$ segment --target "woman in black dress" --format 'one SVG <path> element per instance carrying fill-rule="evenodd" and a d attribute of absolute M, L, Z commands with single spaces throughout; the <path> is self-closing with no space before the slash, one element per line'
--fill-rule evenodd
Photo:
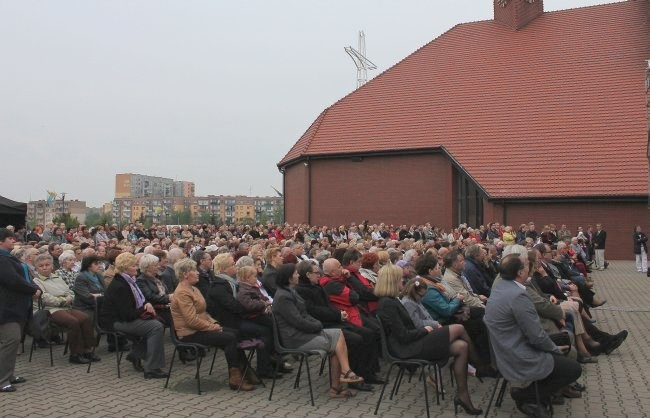
<path fill-rule="evenodd" d="M 374 291 L 376 295 L 380 297 L 376 313 L 381 321 L 387 336 L 388 347 L 392 354 L 399 358 L 416 358 L 428 360 L 444 360 L 450 356 L 454 356 L 454 373 L 457 383 L 457 392 L 454 400 L 455 410 L 460 406 L 469 414 L 480 415 L 483 411 L 473 407 L 467 385 L 467 365 L 470 358 L 477 364 L 477 356 L 472 344 L 462 325 L 457 324 L 435 328 L 428 326 L 416 328 L 407 311 L 398 298 L 400 285 L 402 281 L 402 269 L 393 265 L 386 265 L 380 269 Z"/>

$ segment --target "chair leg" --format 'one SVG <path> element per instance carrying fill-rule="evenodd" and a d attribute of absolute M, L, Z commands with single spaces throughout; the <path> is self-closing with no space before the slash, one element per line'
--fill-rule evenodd
<path fill-rule="evenodd" d="M 69 342 L 66 338 L 66 342 L 64 348 L 63 356 L 65 356 L 67 354 L 69 347 Z"/>
<path fill-rule="evenodd" d="M 30 349 L 30 353 L 28 361 L 29 362 L 33 361 L 32 360 L 32 356 L 35 349 L 36 340 L 33 336 L 32 338 L 32 343 Z"/>
<path fill-rule="evenodd" d="M 88 363 L 87 373 L 90 373 L 91 366 L 93 362 L 92 361 Z M 96 345 L 92 347 L 91 354 L 94 354 L 95 353 Z"/>
<path fill-rule="evenodd" d="M 402 383 L 406 369 L 402 369 L 402 372 L 398 380 L 394 395 L 397 395 Z"/>
<path fill-rule="evenodd" d="M 508 380 L 504 379 L 503 380 L 499 394 L 497 398 L 497 401 L 494 406 L 501 407 L 506 390 L 507 385 L 507 381 Z"/>
<path fill-rule="evenodd" d="M 428 391 L 427 384 L 426 380 L 424 376 L 425 372 L 425 368 L 423 365 L 420 375 L 420 377 L 423 383 L 424 390 L 425 406 L 426 406 L 427 418 L 430 418 L 430 414 L 428 396 Z"/>
<path fill-rule="evenodd" d="M 499 377 L 497 377 L 491 396 L 484 415 L 484 418 L 487 418 L 496 393 L 499 387 Z"/>
<path fill-rule="evenodd" d="M 400 366 L 398 366 L 398 372 L 394 383 L 388 400 L 392 400 L 394 395 L 396 395 L 397 391 L 397 387 L 401 377 L 404 372 L 404 368 Z"/>
<path fill-rule="evenodd" d="M 172 369 L 174 362 L 174 360 L 176 356 L 177 350 L 176 346 L 174 346 L 174 350 L 170 363 L 170 365 L 168 373 L 164 387 L 166 389 L 168 386 L 169 380 L 171 375 Z"/>
<path fill-rule="evenodd" d="M 312 385 L 310 373 L 309 362 L 309 357 L 307 356 L 303 356 L 305 359 L 305 366 L 307 373 L 308 383 L 310 395 L 310 398 L 312 407 L 316 406 L 315 405 L 314 401 Z"/>
<path fill-rule="evenodd" d="M 391 363 L 385 378 L 384 384 L 382 385 L 382 389 L 379 396 L 375 410 L 374 415 L 378 415 L 378 410 L 387 385 L 389 380 L 392 369 L 395 363 Z"/>
<path fill-rule="evenodd" d="M 201 395 L 201 387 L 200 372 L 200 368 L 202 363 L 203 357 L 199 356 L 199 350 L 196 350 L 196 373 L 197 387 L 198 395 Z"/>
<path fill-rule="evenodd" d="M 442 368 L 436 364 L 434 367 L 438 374 L 436 378 L 437 380 L 438 378 L 438 390 L 439 394 L 442 398 L 443 402 L 445 399 L 445 385 L 442 381 Z M 438 405 L 440 405 L 440 402 L 438 402 Z"/>
<path fill-rule="evenodd" d="M 254 350 L 249 350 L 249 352 L 244 356 L 245 360 L 245 364 L 241 379 L 240 380 L 238 387 L 237 392 L 240 392 L 242 386 L 244 381 L 244 378 L 250 367 L 250 360 L 251 354 Z"/>
<path fill-rule="evenodd" d="M 211 363 L 210 372 L 209 370 L 209 375 L 212 375 L 213 370 L 216 358 L 217 352 L 218 351 L 217 347 L 213 347 L 214 351 L 213 358 Z"/>
<path fill-rule="evenodd" d="M 273 373 L 273 377 L 272 386 L 269 395 L 269 401 L 271 401 L 276 381 L 276 377 L 279 370 L 280 360 L 281 362 L 281 356 L 278 355 L 276 359 L 276 360 Z"/>
<path fill-rule="evenodd" d="M 118 349 L 116 351 L 116 361 L 117 367 L 118 379 L 121 378 L 121 372 L 120 368 L 122 356 L 123 356 L 122 352 Z"/>
<path fill-rule="evenodd" d="M 305 360 L 306 355 L 301 355 L 300 361 L 294 384 L 294 389 L 295 389 L 299 388 L 300 380 L 302 369 L 303 363 Z"/>
<path fill-rule="evenodd" d="M 53 359 L 53 350 L 52 343 L 50 342 L 48 342 L 49 347 L 50 361 L 50 366 L 52 367 L 54 366 Z"/>

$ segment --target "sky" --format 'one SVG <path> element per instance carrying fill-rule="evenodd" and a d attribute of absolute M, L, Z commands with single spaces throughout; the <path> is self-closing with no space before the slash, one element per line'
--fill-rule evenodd
<path fill-rule="evenodd" d="M 367 57 L 379 68 L 367 74 L 373 78 L 457 24 L 493 18 L 493 5 L 491 0 L 420 0 L 398 1 L 374 0 L 228 0 L 60 0 L 54 1 L 0 0 L 0 147 L 3 156 L 0 195 L 18 201 L 45 199 L 47 190 L 66 193 L 66 199 L 84 200 L 93 208 L 113 199 L 116 174 L 129 172 L 195 182 L 197 195 L 219 194 L 266 196 L 283 187 L 277 164 L 323 109 L 356 89 L 356 67 L 344 51 L 345 46 L 357 47 L 359 30 L 365 31 Z M 545 0 L 545 11 L 615 2 L 591 0 Z"/>

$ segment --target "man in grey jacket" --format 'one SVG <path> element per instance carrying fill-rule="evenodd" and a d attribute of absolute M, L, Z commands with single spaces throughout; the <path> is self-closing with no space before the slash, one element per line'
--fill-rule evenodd
<path fill-rule="evenodd" d="M 518 254 L 511 254 L 503 258 L 500 268 L 502 280 L 493 287 L 486 309 L 484 320 L 489 332 L 498 370 L 514 386 L 522 389 L 512 389 L 511 394 L 519 409 L 526 414 L 538 417 L 548 417 L 548 411 L 536 407 L 535 381 L 537 382 L 540 398 L 544 404 L 548 404 L 551 395 L 577 379 L 582 374 L 581 366 L 575 361 L 562 356 L 562 350 L 566 350 L 570 347 L 557 347 L 551 340 L 543 329 L 532 301 L 528 295 L 524 284 L 529 274 L 528 263 L 523 261 Z"/>

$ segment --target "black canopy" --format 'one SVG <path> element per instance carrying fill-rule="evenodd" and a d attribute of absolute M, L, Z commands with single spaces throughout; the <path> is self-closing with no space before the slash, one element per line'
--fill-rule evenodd
<path fill-rule="evenodd" d="M 13 201 L 4 197 L 0 196 L 0 227 L 4 227 L 11 224 L 17 228 L 25 225 L 27 209 L 27 204 Z"/>

